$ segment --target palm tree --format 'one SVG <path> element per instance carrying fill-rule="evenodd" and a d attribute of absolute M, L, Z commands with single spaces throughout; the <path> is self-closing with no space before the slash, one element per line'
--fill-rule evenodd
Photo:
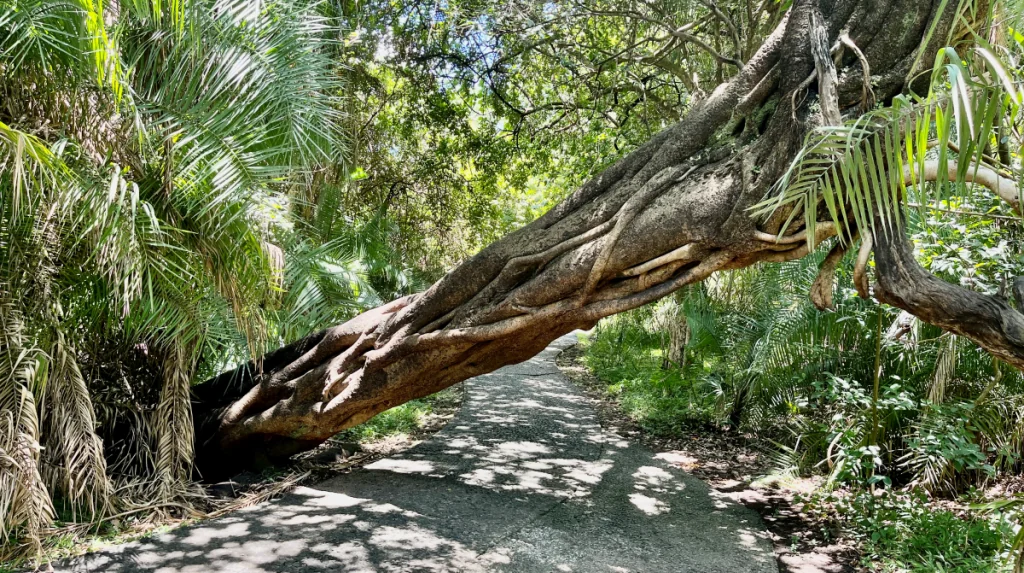
<path fill-rule="evenodd" d="M 139 509 L 138 500 L 114 495 L 113 481 L 133 480 L 141 499 L 166 500 L 184 490 L 190 479 L 193 442 L 189 390 L 196 376 L 242 361 L 381 302 L 370 282 L 407 289 L 408 275 L 389 254 L 387 221 L 356 222 L 339 219 L 332 186 L 345 179 L 347 150 L 341 102 L 343 71 L 336 63 L 341 27 L 328 6 L 314 1 L 284 0 L 271 3 L 207 0 L 168 3 L 43 0 L 6 0 L 0 4 L 0 422 L 0 539 L 19 532 L 38 546 L 38 533 L 54 516 L 54 500 L 87 518 L 99 518 L 114 508 Z M 107 465 L 99 425 L 118 454 L 130 456 Z"/>

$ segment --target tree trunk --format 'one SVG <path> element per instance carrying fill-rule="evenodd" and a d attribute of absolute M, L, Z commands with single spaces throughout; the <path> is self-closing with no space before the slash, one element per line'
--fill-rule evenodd
<path fill-rule="evenodd" d="M 282 460 L 398 404 L 439 391 L 458 382 L 532 357 L 557 337 L 575 329 L 592 327 L 600 318 L 644 305 L 720 270 L 735 269 L 764 261 L 785 261 L 805 256 L 808 249 L 797 225 L 782 239 L 775 238 L 787 213 L 760 222 L 749 217 L 748 208 L 763 198 L 794 158 L 810 129 L 828 119 L 835 107 L 849 117 L 862 105 L 862 62 L 847 49 L 836 63 L 836 83 L 815 71 L 814 38 L 823 36 L 830 46 L 845 31 L 881 74 L 871 77 L 875 95 L 883 104 L 902 91 L 919 46 L 926 62 L 947 37 L 957 3 L 938 0 L 797 1 L 786 19 L 734 77 L 722 84 L 684 118 L 593 179 L 538 220 L 487 247 L 424 292 L 401 299 L 266 355 L 259 375 L 251 364 L 194 387 L 197 425 L 197 464 L 206 479 L 224 475 L 251 465 Z M 886 300 L 928 319 L 918 303 L 890 295 Z M 930 46 L 920 46 L 932 22 L 937 22 Z M 829 225 L 818 225 L 822 237 L 829 232 Z M 899 290 L 886 284 L 887 294 Z"/>

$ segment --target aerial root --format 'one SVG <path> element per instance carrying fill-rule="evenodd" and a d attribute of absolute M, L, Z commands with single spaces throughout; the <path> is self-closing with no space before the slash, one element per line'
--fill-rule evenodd
<path fill-rule="evenodd" d="M 853 274 L 853 281 L 858 293 L 860 297 L 866 299 L 870 298 L 870 287 L 867 275 L 867 267 L 873 246 L 873 238 L 870 231 L 865 230 L 861 232 L 862 240 Z"/>
<path fill-rule="evenodd" d="M 565 252 L 580 246 L 605 233 L 612 229 L 615 221 L 609 220 L 581 234 L 561 242 L 540 253 L 515 258 L 509 261 L 508 267 L 516 264 L 523 265 L 542 264 L 546 263 L 555 257 Z"/>
<path fill-rule="evenodd" d="M 803 242 L 808 240 L 808 233 L 806 228 L 792 235 L 775 235 L 761 231 L 754 231 L 754 238 L 760 241 L 775 245 L 792 245 Z M 833 236 L 837 233 L 837 228 L 833 222 L 826 221 L 816 222 L 812 246 L 819 244 L 824 240 Z"/>
<path fill-rule="evenodd" d="M 667 264 L 675 262 L 680 262 L 684 264 L 699 260 L 707 254 L 708 250 L 696 244 L 690 243 L 639 265 L 633 266 L 621 272 L 622 277 L 629 277 L 647 274 L 650 271 Z"/>
<path fill-rule="evenodd" d="M 736 108 L 737 115 L 742 116 L 747 116 L 758 106 L 763 103 L 765 99 L 777 85 L 781 74 L 779 65 L 775 63 L 769 71 L 741 101 Z"/>
<path fill-rule="evenodd" d="M 798 122 L 799 120 L 796 114 L 796 110 L 803 103 L 802 99 L 798 104 L 797 99 L 798 95 L 802 94 L 806 94 L 806 90 L 810 87 L 811 83 L 817 78 L 817 72 L 811 72 L 791 93 L 791 118 L 794 122 Z"/>
<path fill-rule="evenodd" d="M 442 328 L 452 320 L 459 309 L 459 307 L 457 307 L 446 313 L 439 318 L 429 323 L 417 332 L 421 334 L 429 333 Z"/>
<path fill-rule="evenodd" d="M 1021 204 L 1016 183 L 998 171 L 986 165 L 972 163 L 966 171 L 964 178 L 964 182 L 980 185 L 987 188 L 999 198 L 1011 206 L 1016 212 L 1021 213 Z M 911 185 L 917 182 L 927 182 L 947 180 L 956 182 L 958 175 L 958 166 L 956 162 L 948 161 L 944 171 L 938 160 L 929 160 L 924 163 L 923 170 L 915 171 L 912 164 L 905 165 L 903 172 L 904 184 Z"/>
<path fill-rule="evenodd" d="M 804 243 L 786 250 L 773 252 L 757 260 L 764 262 L 772 262 L 777 263 L 790 261 L 805 257 L 809 254 L 810 249 L 807 243 Z"/>
<path fill-rule="evenodd" d="M 842 44 L 851 49 L 857 57 L 862 67 L 863 79 L 862 92 L 861 111 L 864 113 L 868 112 L 873 107 L 875 100 L 875 95 L 871 85 L 871 76 L 869 63 L 865 55 L 853 41 L 848 34 L 845 32 L 840 35 L 839 40 Z"/>
<path fill-rule="evenodd" d="M 662 193 L 665 189 L 686 179 L 699 166 L 691 165 L 682 175 L 675 177 L 679 170 L 675 168 L 669 168 L 663 171 L 664 177 L 656 177 L 646 184 L 644 189 L 637 193 L 625 202 L 616 215 L 615 224 L 608 236 L 607 241 L 595 260 L 577 303 L 577 307 L 584 306 L 603 275 L 619 237 L 626 227 L 642 209 L 647 204 Z"/>
<path fill-rule="evenodd" d="M 627 295 L 594 302 L 585 307 L 579 317 L 584 320 L 595 320 L 613 314 L 636 308 L 665 296 L 686 285 L 704 280 L 714 272 L 726 268 L 735 256 L 727 250 L 713 252 L 702 259 L 700 263 L 684 270 L 681 274 L 639 292 Z"/>
<path fill-rule="evenodd" d="M 420 335 L 412 331 L 412 325 L 407 324 L 394 333 L 380 348 L 371 349 L 365 353 L 364 369 L 369 370 L 381 370 L 393 362 L 392 358 L 396 355 L 403 349 L 414 346 L 420 341 Z"/>
<path fill-rule="evenodd" d="M 467 317 L 458 313 L 466 306 L 472 308 L 475 303 L 508 286 L 506 283 L 519 272 L 531 266 L 536 266 L 535 272 L 539 271 L 545 265 L 556 257 L 566 252 L 581 246 L 606 233 L 614 227 L 617 221 L 613 218 L 580 234 L 564 240 L 541 252 L 515 257 L 507 261 L 502 269 L 494 279 L 485 287 L 464 305 L 457 307 L 419 330 L 419 334 L 427 334 L 439 330 L 452 322 L 460 322 Z"/>
<path fill-rule="evenodd" d="M 375 332 L 363 333 L 358 340 L 335 359 L 328 374 L 329 380 L 322 391 L 322 402 L 327 403 L 335 394 L 334 390 L 346 380 L 353 369 L 352 367 L 364 359 L 363 352 L 373 347 L 377 339 Z"/>
<path fill-rule="evenodd" d="M 809 296 L 815 307 L 822 311 L 833 309 L 833 293 L 836 268 L 847 252 L 848 245 L 839 241 L 830 251 L 819 268 L 818 274 L 810 289 Z"/>

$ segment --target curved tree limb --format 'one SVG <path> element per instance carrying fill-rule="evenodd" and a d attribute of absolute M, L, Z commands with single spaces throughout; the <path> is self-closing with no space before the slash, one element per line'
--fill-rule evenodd
<path fill-rule="evenodd" d="M 1021 206 L 1019 190 L 1015 181 L 1006 177 L 991 167 L 981 164 L 973 164 L 968 167 L 965 176 L 965 182 L 985 186 L 999 198 L 1007 203 L 1019 213 L 1021 212 Z M 915 176 L 918 181 L 932 182 L 941 180 L 950 181 L 956 181 L 958 177 L 958 165 L 952 161 L 947 162 L 944 170 L 938 160 L 927 160 L 922 172 L 911 172 L 912 166 L 906 165 L 903 172 L 904 184 L 911 184 Z"/>
<path fill-rule="evenodd" d="M 790 245 L 804 242 L 808 240 L 807 228 L 791 235 L 774 235 L 760 231 L 755 231 L 754 237 L 760 241 L 773 244 L 782 245 Z M 812 244 L 817 245 L 823 241 L 837 234 L 837 228 L 833 222 L 829 221 L 820 221 L 816 223 L 814 236 Z"/>
<path fill-rule="evenodd" d="M 877 299 L 907 311 L 926 322 L 971 339 L 993 355 L 1020 369 L 1024 369 L 1024 315 L 1011 307 L 1004 299 L 975 292 L 942 280 L 928 272 L 914 259 L 910 243 L 900 228 L 894 228 L 891 232 L 878 234 L 875 249 L 877 283 L 874 295 Z"/>

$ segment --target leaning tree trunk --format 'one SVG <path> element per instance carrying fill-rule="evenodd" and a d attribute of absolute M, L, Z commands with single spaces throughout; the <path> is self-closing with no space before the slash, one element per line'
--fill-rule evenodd
<path fill-rule="evenodd" d="M 197 465 L 207 478 L 236 471 L 254 463 L 276 462 L 308 448 L 393 406 L 439 391 L 460 381 L 532 357 L 559 335 L 595 324 L 600 318 L 644 305 L 721 270 L 741 268 L 762 261 L 788 261 L 808 254 L 807 238 L 797 225 L 778 239 L 785 213 L 763 222 L 750 218 L 748 208 L 763 198 L 794 158 L 810 129 L 862 108 L 864 62 L 851 50 L 841 51 L 834 62 L 827 54 L 845 32 L 878 73 L 870 78 L 876 98 L 884 103 L 907 88 L 905 81 L 919 49 L 930 55 L 947 39 L 957 3 L 938 0 L 813 0 L 796 2 L 787 18 L 737 74 L 691 110 L 687 116 L 581 187 L 571 197 L 531 224 L 490 245 L 421 294 L 405 297 L 266 355 L 258 375 L 251 364 L 196 386 Z M 899 277 L 884 284 L 885 300 L 930 320 L 929 303 L 899 291 Z M 921 45 L 933 21 L 937 23 L 929 46 Z M 895 257 L 888 265 L 916 271 Z M 822 223 L 820 239 L 835 231 Z M 1024 349 L 1017 347 L 1018 366 L 1024 363 Z"/>

